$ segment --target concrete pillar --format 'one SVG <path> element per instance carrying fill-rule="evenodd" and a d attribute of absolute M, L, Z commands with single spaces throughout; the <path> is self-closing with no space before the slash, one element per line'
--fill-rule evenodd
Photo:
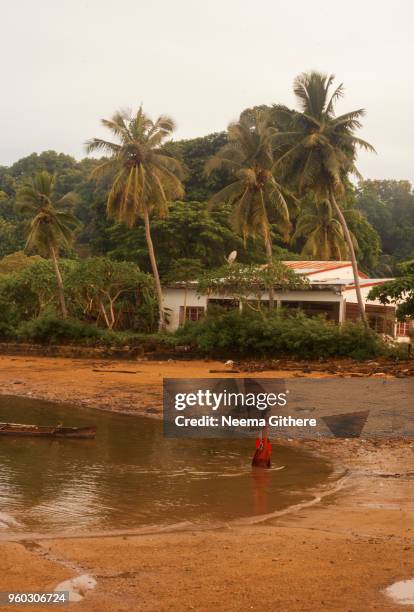
<path fill-rule="evenodd" d="M 346 319 L 346 301 L 345 296 L 341 295 L 339 303 L 339 323 L 342 324 Z"/>

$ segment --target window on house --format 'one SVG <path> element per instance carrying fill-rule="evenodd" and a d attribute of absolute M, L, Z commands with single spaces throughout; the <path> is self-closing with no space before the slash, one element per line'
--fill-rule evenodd
<path fill-rule="evenodd" d="M 247 303 L 251 305 L 253 306 L 251 307 L 258 308 L 260 305 L 260 308 L 269 308 L 270 306 L 269 300 L 248 300 Z M 275 302 L 275 307 L 276 305 L 276 300 Z"/>
<path fill-rule="evenodd" d="M 398 322 L 396 326 L 396 335 L 399 337 L 409 337 L 410 335 L 410 331 L 412 328 L 410 323 L 408 322 Z"/>
<path fill-rule="evenodd" d="M 379 316 L 372 315 L 368 317 L 368 321 L 371 328 L 378 332 L 382 332 L 384 331 L 383 326 L 384 328 L 383 322 L 383 318 Z"/>
<path fill-rule="evenodd" d="M 303 301 L 299 302 L 287 301 L 282 301 L 281 304 L 282 308 L 302 310 L 307 316 L 313 316 L 324 315 L 328 320 L 339 321 L 339 302 L 319 302 Z"/>
<path fill-rule="evenodd" d="M 201 319 L 204 315 L 205 311 L 205 307 L 193 306 L 187 306 L 185 313 L 185 321 L 197 321 Z M 180 323 L 182 323 L 184 319 L 184 308 L 182 305 L 180 308 Z"/>
<path fill-rule="evenodd" d="M 370 327 L 379 333 L 384 333 L 389 335 L 393 335 L 394 320 L 390 319 L 385 316 L 377 315 L 372 315 L 368 314 L 368 322 Z"/>
<path fill-rule="evenodd" d="M 213 307 L 217 307 L 226 310 L 231 310 L 238 309 L 239 307 L 239 301 L 235 299 L 225 299 L 212 298 L 208 299 L 208 308 Z"/>

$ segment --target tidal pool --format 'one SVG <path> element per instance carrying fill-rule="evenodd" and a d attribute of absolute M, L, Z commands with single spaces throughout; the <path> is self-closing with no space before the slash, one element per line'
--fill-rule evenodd
<path fill-rule="evenodd" d="M 332 475 L 332 467 L 323 460 L 302 451 L 273 445 L 273 466 L 271 470 L 252 469 L 250 464 L 254 449 L 254 439 L 216 440 L 167 439 L 163 437 L 162 423 L 156 420 L 77 408 L 36 400 L 2 396 L 0 400 L 0 422 L 13 422 L 30 424 L 80 426 L 97 425 L 96 440 L 79 440 L 0 436 L 0 532 L 6 534 L 23 533 L 80 532 L 96 530 L 129 529 L 152 525 L 163 526 L 188 521 L 198 524 L 211 523 L 267 514 L 307 499 L 311 488 L 327 480 Z"/>

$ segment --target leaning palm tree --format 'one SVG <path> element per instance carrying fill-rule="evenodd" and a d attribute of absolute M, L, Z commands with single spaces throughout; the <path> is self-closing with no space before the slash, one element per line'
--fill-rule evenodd
<path fill-rule="evenodd" d="M 343 94 L 343 84 L 331 91 L 334 79 L 333 75 L 328 76 L 317 72 L 300 74 L 294 81 L 294 92 L 298 101 L 301 111 L 292 110 L 284 106 L 277 105 L 273 107 L 273 118 L 280 131 L 272 139 L 276 150 L 276 168 L 283 169 L 287 176 L 295 180 L 300 195 L 310 190 L 319 201 L 328 199 L 341 224 L 352 264 L 357 297 L 361 319 L 367 325 L 364 305 L 361 294 L 357 262 L 353 242 L 341 206 L 341 201 L 345 195 L 347 178 L 351 174 L 361 177 L 355 165 L 357 148 L 374 152 L 373 146 L 355 135 L 355 131 L 361 127 L 360 119 L 364 114 L 364 110 L 360 109 L 336 116 L 335 111 L 335 103 Z"/>
<path fill-rule="evenodd" d="M 155 253 L 151 235 L 150 215 L 163 216 L 167 214 L 170 201 L 183 196 L 184 190 L 181 182 L 184 177 L 184 168 L 180 162 L 163 151 L 161 146 L 171 135 L 175 128 L 173 120 L 166 116 L 161 116 L 154 122 L 146 115 L 141 106 L 134 115 L 129 111 L 119 111 L 109 120 L 102 119 L 102 125 L 111 131 L 117 142 L 94 138 L 87 142 L 87 153 L 99 151 L 107 153 L 111 156 L 93 170 L 92 175 L 96 177 L 107 175 L 111 178 L 112 185 L 108 195 L 107 204 L 108 217 L 132 227 L 140 217 L 144 220 L 146 240 L 157 293 L 159 309 L 159 329 L 165 328 L 165 317 L 162 291 Z"/>
<path fill-rule="evenodd" d="M 334 216 L 331 203 L 327 200 L 320 202 L 312 200 L 301 213 L 298 218 L 295 231 L 292 237 L 292 243 L 297 243 L 300 239 L 305 240 L 301 253 L 305 255 L 324 260 L 344 260 L 348 255 L 348 250 L 342 226 L 338 219 Z M 351 232 L 354 248 L 357 248 L 357 241 Z"/>
<path fill-rule="evenodd" d="M 234 205 L 233 221 L 235 229 L 245 239 L 260 236 L 264 242 L 268 264 L 273 262 L 271 223 L 275 221 L 283 238 L 287 241 L 291 225 L 290 220 L 288 201 L 293 199 L 292 194 L 281 185 L 276 174 L 273 170 L 274 160 L 271 139 L 276 129 L 270 124 L 269 115 L 266 111 L 259 109 L 243 114 L 238 122 L 230 124 L 228 128 L 228 142 L 206 164 L 205 168 L 207 175 L 218 169 L 226 169 L 230 174 L 232 182 L 209 199 L 210 206 L 225 202 Z M 274 295 L 272 289 L 269 293 L 270 308 L 274 306 Z"/>
<path fill-rule="evenodd" d="M 60 247 L 69 247 L 73 241 L 75 228 L 79 225 L 79 221 L 69 210 L 77 201 L 77 196 L 72 192 L 68 193 L 59 199 L 55 199 L 55 177 L 43 170 L 34 176 L 30 184 L 24 186 L 17 192 L 17 206 L 21 212 L 31 217 L 27 230 L 26 249 L 37 251 L 39 254 L 51 259 L 56 277 L 59 300 L 63 318 L 67 318 L 67 310 L 62 277 L 58 263 Z"/>

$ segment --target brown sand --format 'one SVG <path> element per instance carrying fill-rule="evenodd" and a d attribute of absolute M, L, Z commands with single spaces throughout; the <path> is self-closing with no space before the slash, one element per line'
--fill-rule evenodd
<path fill-rule="evenodd" d="M 233 373 L 220 362 L 198 360 L 157 362 L 149 361 L 100 361 L 60 358 L 40 357 L 13 357 L 0 355 L 0 393 L 64 402 L 112 411 L 160 417 L 162 413 L 162 378 L 181 378 L 242 377 L 248 375 L 244 372 Z M 297 375 L 312 376 L 295 371 L 280 371 L 270 370 L 257 373 L 261 377 L 292 377 Z M 332 376 L 328 374 L 318 372 L 317 377 Z M 210 372 L 210 370 L 220 370 L 219 374 Z M 227 369 L 228 374 L 222 372 Z"/>
<path fill-rule="evenodd" d="M 162 533 L 113 535 L 90 538 L 33 538 L 11 543 L 3 536 L 0 564 L 0 590 L 51 590 L 59 582 L 83 573 L 91 573 L 98 582 L 96 589 L 87 593 L 83 601 L 69 607 L 93 611 L 132 610 L 235 610 L 292 611 L 339 610 L 361 612 L 368 610 L 401 610 L 381 593 L 392 582 L 414 578 L 414 446 L 408 442 L 329 441 L 305 444 L 349 470 L 342 487 L 329 495 L 326 489 L 321 500 L 255 525 L 226 525 L 217 530 L 181 531 Z M 209 362 L 173 363 L 125 362 L 95 363 L 65 359 L 1 357 L 0 362 L 0 392 L 142 413 L 159 403 L 161 377 L 207 377 L 209 369 L 223 369 L 222 364 Z M 92 372 L 100 369 L 141 370 L 136 374 Z M 260 376 L 295 375 L 273 371 L 261 372 Z M 138 390 L 141 398 L 138 405 L 134 396 Z"/>

